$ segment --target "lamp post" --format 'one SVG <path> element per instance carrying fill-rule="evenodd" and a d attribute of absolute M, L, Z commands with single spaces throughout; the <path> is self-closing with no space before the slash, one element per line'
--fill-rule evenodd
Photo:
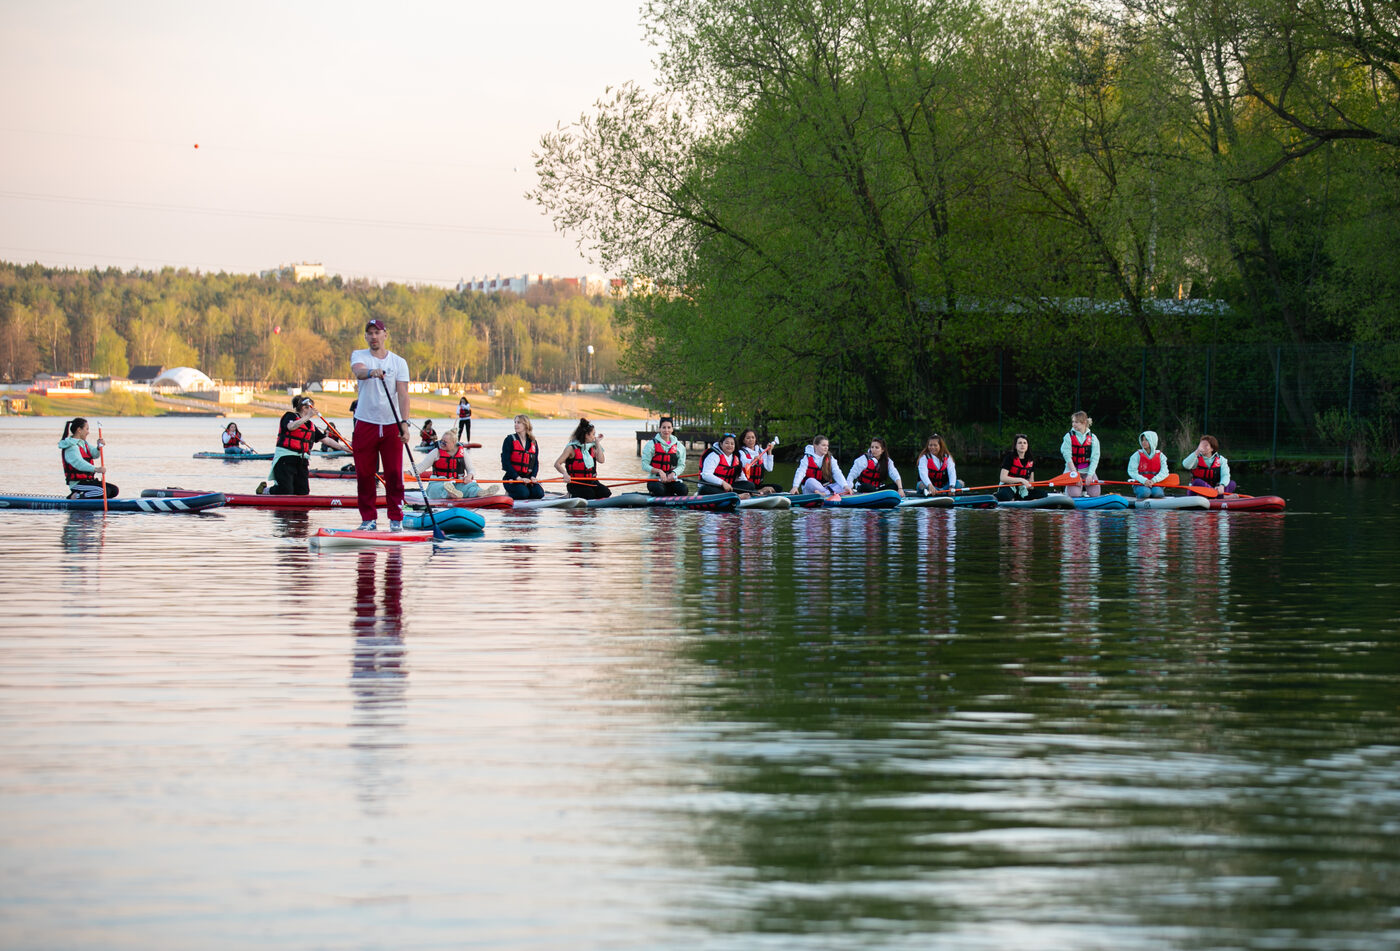
<path fill-rule="evenodd" d="M 588 376 L 588 382 L 593 383 L 593 357 L 595 350 L 594 346 L 590 344 L 587 348 L 587 352 L 589 357 Z"/>

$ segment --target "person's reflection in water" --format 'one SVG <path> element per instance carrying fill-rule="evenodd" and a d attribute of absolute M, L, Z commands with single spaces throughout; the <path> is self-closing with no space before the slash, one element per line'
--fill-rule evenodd
<path fill-rule="evenodd" d="M 357 769 L 360 774 L 358 795 L 368 811 L 379 813 L 397 779 L 395 751 L 403 744 L 397 735 L 405 706 L 407 669 L 402 616 L 402 551 L 396 548 L 388 551 L 365 551 L 358 554 L 355 603 L 351 631 L 353 638 L 350 688 L 354 699 L 352 748 L 357 751 Z M 382 607 L 377 603 L 377 564 L 382 556 L 386 561 Z"/>
<path fill-rule="evenodd" d="M 103 548 L 107 519 L 100 513 L 69 511 L 61 531 L 60 544 L 66 554 L 80 557 L 62 559 L 64 586 L 76 595 L 76 600 L 65 598 L 65 603 L 88 603 L 100 590 L 97 586 L 102 578 L 98 558 Z"/>
<path fill-rule="evenodd" d="M 310 516 L 309 510 L 279 510 L 271 511 L 273 519 L 275 537 L 284 538 L 299 538 L 303 539 L 309 536 Z"/>

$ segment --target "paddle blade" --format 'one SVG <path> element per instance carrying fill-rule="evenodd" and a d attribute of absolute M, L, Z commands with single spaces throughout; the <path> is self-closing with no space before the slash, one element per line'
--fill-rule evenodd
<path fill-rule="evenodd" d="M 1181 483 L 1178 474 L 1174 473 L 1171 473 L 1158 485 L 1162 487 L 1180 487 Z"/>
<path fill-rule="evenodd" d="M 1049 484 L 1056 486 L 1064 486 L 1077 483 L 1080 477 L 1073 473 L 1066 472 L 1049 480 Z"/>
<path fill-rule="evenodd" d="M 1216 488 L 1190 485 L 1186 485 L 1181 487 L 1192 493 L 1210 498 L 1217 498 L 1220 494 Z"/>

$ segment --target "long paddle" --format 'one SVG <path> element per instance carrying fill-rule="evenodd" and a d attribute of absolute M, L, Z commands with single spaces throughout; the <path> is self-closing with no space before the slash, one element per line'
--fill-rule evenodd
<path fill-rule="evenodd" d="M 435 540 L 446 540 L 446 535 L 436 522 L 435 514 L 419 477 L 411 448 L 405 445 L 409 463 L 419 490 L 423 497 L 433 528 L 433 536 Z M 400 433 L 402 422 L 396 404 L 391 396 L 383 376 L 379 376 L 381 384 L 395 417 L 396 427 Z"/>
<path fill-rule="evenodd" d="M 1078 482 L 1078 475 L 1070 473 L 1063 473 L 1051 479 L 1031 482 L 1031 487 L 1050 486 L 1065 486 Z M 998 483 L 990 485 L 966 487 L 959 489 L 949 489 L 937 490 L 941 494 L 950 494 L 954 492 L 963 492 L 984 491 L 990 489 L 995 489 L 1012 484 Z"/>
<path fill-rule="evenodd" d="M 101 427 L 99 426 L 98 430 L 99 448 L 99 464 L 103 470 L 102 474 L 103 512 L 105 517 L 108 512 L 107 489 L 106 485 L 105 464 L 105 448 L 103 440 Z"/>

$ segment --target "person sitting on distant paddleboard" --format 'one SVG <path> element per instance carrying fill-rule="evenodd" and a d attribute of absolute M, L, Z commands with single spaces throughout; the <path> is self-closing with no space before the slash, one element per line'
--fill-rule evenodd
<path fill-rule="evenodd" d="M 450 429 L 445 431 L 440 444 L 419 459 L 420 468 L 432 478 L 425 486 L 426 495 L 430 499 L 477 497 L 481 491 L 479 484 L 475 481 L 475 473 L 469 451 L 459 444 L 455 430 Z"/>
<path fill-rule="evenodd" d="M 105 440 L 99 439 L 96 452 L 88 443 L 89 423 L 85 418 L 78 417 L 64 424 L 62 436 L 58 444 L 65 480 L 70 491 L 69 499 L 102 498 L 104 489 L 102 480 L 95 477 L 105 475 L 105 467 L 96 463 Z M 105 486 L 106 498 L 116 497 L 119 488 L 109 481 Z"/>
<path fill-rule="evenodd" d="M 256 494 L 309 496 L 309 454 L 318 442 L 334 448 L 348 451 L 348 447 L 315 426 L 316 406 L 309 396 L 299 395 L 292 398 L 293 410 L 285 413 L 281 416 L 269 479 L 257 487 Z"/>
<path fill-rule="evenodd" d="M 596 432 L 596 427 L 585 418 L 580 418 L 579 423 L 553 467 L 565 478 L 567 492 L 570 496 L 589 500 L 607 498 L 612 495 L 610 489 L 597 481 L 597 466 L 605 461 L 602 443 L 603 435 Z"/>
<path fill-rule="evenodd" d="M 462 396 L 457 407 L 457 431 L 459 441 L 470 441 L 472 412 L 470 403 L 466 396 Z"/>
<path fill-rule="evenodd" d="M 995 492 L 999 501 L 1012 501 L 1016 499 L 1037 499 L 1046 497 L 1048 493 L 1043 489 L 1033 485 L 1035 461 L 1029 449 L 1028 435 L 1016 434 L 1013 441 L 1013 448 L 1004 453 L 1001 462 L 999 477 L 1000 488 Z"/>
<path fill-rule="evenodd" d="M 1196 449 L 1182 461 L 1182 468 L 1188 470 L 1191 476 L 1191 485 L 1215 488 L 1218 494 L 1235 494 L 1237 485 L 1231 478 L 1228 460 L 1220 454 L 1218 440 L 1213 435 L 1203 435 Z"/>
<path fill-rule="evenodd" d="M 1160 484 L 1170 476 L 1170 466 L 1165 454 L 1158 449 L 1158 434 L 1154 431 L 1145 431 L 1139 434 L 1140 449 L 1131 456 L 1127 468 L 1129 479 L 1133 484 L 1134 496 L 1139 499 L 1154 498 L 1163 498 L 1165 493 Z"/>
<path fill-rule="evenodd" d="M 1100 456 L 1100 445 L 1090 432 L 1093 420 L 1082 410 L 1074 413 L 1071 418 L 1071 428 L 1062 441 L 1060 450 L 1066 466 L 1065 473 L 1078 475 L 1079 482 L 1068 485 L 1066 494 L 1076 499 L 1082 495 L 1097 497 L 1102 493 L 1096 471 Z"/>
<path fill-rule="evenodd" d="M 255 451 L 244 443 L 242 435 L 236 423 L 230 422 L 222 433 L 222 441 L 225 454 L 249 454 Z"/>
<path fill-rule="evenodd" d="M 438 435 L 433 426 L 431 419 L 426 419 L 420 430 L 420 439 L 419 450 L 424 451 L 432 449 L 436 447 L 439 439 Z"/>
<path fill-rule="evenodd" d="M 532 425 L 529 417 L 523 414 L 514 416 L 514 434 L 506 437 L 502 444 L 501 461 L 505 491 L 514 500 L 521 501 L 544 498 L 545 493 L 537 478 L 539 473 L 539 446 L 533 435 Z"/>
<path fill-rule="evenodd" d="M 816 435 L 811 443 L 805 447 L 803 458 L 798 463 L 791 491 L 795 493 L 817 494 L 824 496 L 849 493 L 851 489 L 840 469 L 839 464 L 829 451 L 829 439 L 823 435 Z"/>
<path fill-rule="evenodd" d="M 956 465 L 941 434 L 935 433 L 926 442 L 925 450 L 916 461 L 916 469 L 918 477 L 918 494 L 928 496 L 956 489 L 964 488 L 964 483 L 958 480 Z"/>
<path fill-rule="evenodd" d="M 690 494 L 689 486 L 680 478 L 686 463 L 686 447 L 674 437 L 674 423 L 670 417 L 662 416 L 658 423 L 658 433 L 650 440 L 643 444 L 641 451 L 642 469 L 648 477 L 647 488 L 650 494 L 660 496 L 682 496 Z"/>
<path fill-rule="evenodd" d="M 745 498 L 758 491 L 758 486 L 744 478 L 742 464 L 736 449 L 737 440 L 734 434 L 726 433 L 706 450 L 701 465 L 699 491 L 701 495 L 734 492 Z"/>
<path fill-rule="evenodd" d="M 774 465 L 773 446 L 779 442 L 775 436 L 767 447 L 759 448 L 757 433 L 752 429 L 744 429 L 739 436 L 738 454 L 744 471 L 744 479 L 757 487 L 758 494 L 765 495 L 781 491 L 781 486 L 762 481 L 764 472 L 772 472 Z"/>
<path fill-rule="evenodd" d="M 856 459 L 845 480 L 859 493 L 879 491 L 892 484 L 901 497 L 905 496 L 900 474 L 889 458 L 885 439 L 876 436 L 871 442 L 867 452 Z"/>

